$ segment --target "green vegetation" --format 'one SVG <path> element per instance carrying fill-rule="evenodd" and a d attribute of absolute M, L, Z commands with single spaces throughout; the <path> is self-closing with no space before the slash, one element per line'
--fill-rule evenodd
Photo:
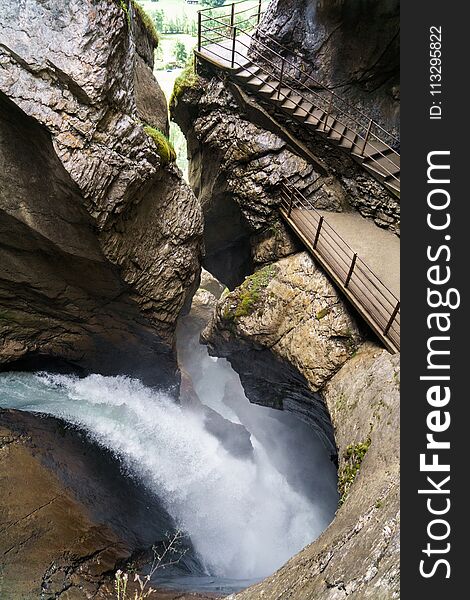
<path fill-rule="evenodd" d="M 225 2 L 225 0 L 201 0 L 201 4 L 204 5 L 215 8 L 218 7 L 222 6 Z"/>
<path fill-rule="evenodd" d="M 319 320 L 323 319 L 326 316 L 331 312 L 331 307 L 325 307 L 316 313 L 316 319 Z"/>
<path fill-rule="evenodd" d="M 196 85 L 198 81 L 198 77 L 194 69 L 194 55 L 192 55 L 189 61 L 184 69 L 177 78 L 174 83 L 173 91 L 170 100 L 170 110 L 171 112 L 171 107 L 175 105 L 183 93 L 188 89 Z"/>
<path fill-rule="evenodd" d="M 371 439 L 367 438 L 364 442 L 354 445 L 349 445 L 346 449 L 343 457 L 344 461 L 338 472 L 338 490 L 340 495 L 339 506 L 344 504 L 350 489 L 360 469 L 363 460 L 371 444 Z"/>
<path fill-rule="evenodd" d="M 144 125 L 144 129 L 148 136 L 152 138 L 157 148 L 157 151 L 162 161 L 162 165 L 167 165 L 171 162 L 174 162 L 176 159 L 176 153 L 172 144 L 163 132 L 148 125 Z"/>
<path fill-rule="evenodd" d="M 177 40 L 175 46 L 175 51 L 174 51 L 176 63 L 182 66 L 186 64 L 188 60 L 188 55 L 185 44 L 179 40 Z"/>
<path fill-rule="evenodd" d="M 245 279 L 243 283 L 238 289 L 237 305 L 234 311 L 227 307 L 223 315 L 225 320 L 231 321 L 252 314 L 256 308 L 260 300 L 262 291 L 267 287 L 275 274 L 275 269 L 272 264 L 257 271 L 253 274 Z"/>
<path fill-rule="evenodd" d="M 143 24 L 149 36 L 153 43 L 154 47 L 157 47 L 159 43 L 159 36 L 153 19 L 136 0 L 131 0 L 134 9 L 136 13 L 139 17 Z"/>

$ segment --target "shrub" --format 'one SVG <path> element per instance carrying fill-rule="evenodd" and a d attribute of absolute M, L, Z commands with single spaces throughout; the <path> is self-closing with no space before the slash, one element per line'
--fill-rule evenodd
<path fill-rule="evenodd" d="M 148 125 L 144 125 L 144 130 L 150 138 L 151 137 L 157 147 L 157 151 L 161 159 L 163 165 L 167 165 L 171 162 L 174 162 L 177 158 L 175 150 L 172 144 L 169 140 L 164 133 L 159 130 Z"/>
<path fill-rule="evenodd" d="M 345 501 L 352 485 L 360 469 L 363 460 L 370 446 L 371 442 L 370 438 L 367 438 L 364 442 L 354 445 L 348 445 L 343 455 L 344 463 L 341 467 L 338 474 L 338 490 L 340 495 L 339 506 L 341 506 Z"/>

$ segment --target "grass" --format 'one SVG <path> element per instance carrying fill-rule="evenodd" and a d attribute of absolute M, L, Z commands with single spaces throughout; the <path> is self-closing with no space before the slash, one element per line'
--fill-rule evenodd
<path fill-rule="evenodd" d="M 164 166 L 176 161 L 177 156 L 174 148 L 170 140 L 166 137 L 164 133 L 159 130 L 148 125 L 144 125 L 144 130 L 148 136 L 152 138 L 157 148 L 158 153 Z"/>
<path fill-rule="evenodd" d="M 351 487 L 359 471 L 364 458 L 370 446 L 371 442 L 370 438 L 367 438 L 364 442 L 357 444 L 347 446 L 343 456 L 344 461 L 338 473 L 338 490 L 340 495 L 339 506 L 343 505 L 349 493 Z"/>

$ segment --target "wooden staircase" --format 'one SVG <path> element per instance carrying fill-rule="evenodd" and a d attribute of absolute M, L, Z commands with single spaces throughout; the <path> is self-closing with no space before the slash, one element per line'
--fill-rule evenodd
<path fill-rule="evenodd" d="M 247 0 L 221 7 L 229 12 L 214 17 L 211 11 L 203 10 L 199 12 L 198 31 L 198 46 L 195 52 L 197 59 L 208 62 L 223 72 L 241 87 L 261 99 L 266 104 L 294 119 L 313 135 L 319 136 L 348 154 L 392 193 L 400 197 L 400 156 L 397 150 L 398 140 L 373 120 L 316 80 L 304 74 L 308 83 L 289 74 L 299 67 L 250 34 L 260 21 L 262 1 L 255 5 L 253 15 L 244 5 Z M 240 23 L 246 23 L 245 28 L 241 27 Z M 239 11 L 237 5 L 243 5 Z"/>
<path fill-rule="evenodd" d="M 236 82 L 256 95 L 271 103 L 277 108 L 292 117 L 305 126 L 306 130 L 325 138 L 331 143 L 350 154 L 354 160 L 360 164 L 394 194 L 400 195 L 400 155 L 385 143 L 373 138 L 365 139 L 352 128 L 341 122 L 338 117 L 328 114 L 328 111 L 321 108 L 289 86 L 284 85 L 261 67 L 250 61 L 245 64 L 229 71 L 230 77 Z"/>

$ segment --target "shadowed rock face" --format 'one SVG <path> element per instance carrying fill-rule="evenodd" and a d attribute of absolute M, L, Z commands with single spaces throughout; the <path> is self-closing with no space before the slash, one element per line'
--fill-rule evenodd
<path fill-rule="evenodd" d="M 400 516 L 399 487 L 399 355 L 393 355 L 368 342 L 329 381 L 322 394 L 332 418 L 338 449 L 340 482 L 343 468 L 347 463 L 350 449 L 365 442 L 370 444 L 348 495 L 333 521 L 320 538 L 303 550 L 272 576 L 257 585 L 232 597 L 237 600 L 278 600 L 282 598 L 313 600 L 342 600 L 349 597 L 364 600 L 397 600 L 400 596 L 399 565 L 399 538 Z"/>
<path fill-rule="evenodd" d="M 259 30 L 259 38 L 289 59 L 294 55 L 279 48 L 272 40 L 273 39 L 292 51 L 301 55 L 310 69 L 309 74 L 328 87 L 333 87 L 340 95 L 365 112 L 394 134 L 399 135 L 399 0 L 361 0 L 353 2 L 346 0 L 273 0 L 268 7 Z"/>
<path fill-rule="evenodd" d="M 0 316 L 6 332 L 0 352 L 0 363 L 21 368 L 43 366 L 110 373 L 125 373 L 144 378 L 148 383 L 166 386 L 177 382 L 177 367 L 174 355 L 174 333 L 179 313 L 197 286 L 202 236 L 202 216 L 197 200 L 174 166 L 163 168 L 154 141 L 144 133 L 143 122 L 167 132 L 168 116 L 164 97 L 152 74 L 153 48 L 143 26 L 131 8 L 128 18 L 117 1 L 95 0 L 44 3 L 32 0 L 20 3 L 0 0 L 0 69 L 2 170 L 0 176 L 0 243 L 7 253 L 2 261 Z"/>
<path fill-rule="evenodd" d="M 68 588 L 71 598 L 84 598 L 100 589 L 111 572 L 137 549 L 147 548 L 164 537 L 166 531 L 172 527 L 171 520 L 155 498 L 140 485 L 124 476 L 116 459 L 87 439 L 84 435 L 57 419 L 8 410 L 0 412 L 0 476 L 2 483 L 1 540 L 0 597 L 15 600 L 22 598 L 39 598 L 42 592 L 45 598 L 54 598 Z"/>
<path fill-rule="evenodd" d="M 0 172 L 0 319 L 2 334 L 0 346 L 0 366 L 4 368 L 51 368 L 84 372 L 95 370 L 107 375 L 132 372 L 155 384 L 169 385 L 175 380 L 176 368 L 170 350 L 155 330 L 142 316 L 129 288 L 120 278 L 118 269 L 105 258 L 99 244 L 93 222 L 83 205 L 83 197 L 57 157 L 47 132 L 8 101 L 0 97 L 0 161 L 7 167 Z"/>

